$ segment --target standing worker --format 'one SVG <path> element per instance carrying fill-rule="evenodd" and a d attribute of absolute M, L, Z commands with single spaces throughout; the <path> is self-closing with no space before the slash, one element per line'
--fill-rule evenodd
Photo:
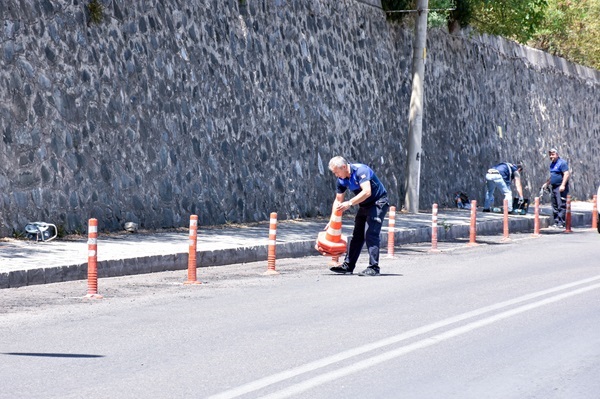
<path fill-rule="evenodd" d="M 523 169 L 522 164 L 515 164 L 504 162 L 505 163 L 500 163 L 488 169 L 486 176 L 486 181 L 487 189 L 486 191 L 483 212 L 490 212 L 494 202 L 494 192 L 496 188 L 500 189 L 504 195 L 504 199 L 508 200 L 508 212 L 513 213 L 511 182 L 513 179 L 519 196 L 518 202 L 519 208 L 524 202 L 522 187 L 520 175 Z"/>
<path fill-rule="evenodd" d="M 337 178 L 336 196 L 333 205 L 332 211 L 346 211 L 354 205 L 360 205 L 355 218 L 352 238 L 343 264 L 329 269 L 333 272 L 343 274 L 352 274 L 365 242 L 369 253 L 369 266 L 358 275 L 363 276 L 376 276 L 380 274 L 379 260 L 380 244 L 380 233 L 384 219 L 389 207 L 387 191 L 372 169 L 363 164 L 351 164 L 341 156 L 336 156 L 329 161 L 329 169 Z M 344 202 L 345 193 L 348 188 L 356 195 L 351 199 Z"/>
<path fill-rule="evenodd" d="M 550 171 L 550 177 L 542 187 L 542 191 L 548 187 L 551 189 L 551 200 L 553 209 L 554 225 L 551 227 L 558 228 L 565 228 L 566 206 L 566 199 L 569 192 L 569 186 L 568 182 L 570 175 L 567 161 L 561 158 L 555 148 L 551 148 L 548 153 L 551 163 L 549 167 Z"/>

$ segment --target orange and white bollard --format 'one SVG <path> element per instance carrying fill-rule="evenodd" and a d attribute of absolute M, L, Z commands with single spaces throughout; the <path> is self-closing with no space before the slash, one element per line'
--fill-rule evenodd
<path fill-rule="evenodd" d="M 88 290 L 86 298 L 95 299 L 102 299 L 103 297 L 98 294 L 98 282 L 97 259 L 97 248 L 98 226 L 98 221 L 94 218 L 90 218 L 88 226 Z"/>
<path fill-rule="evenodd" d="M 280 274 L 276 270 L 275 264 L 276 260 L 276 240 L 277 218 L 277 213 L 273 212 L 270 215 L 269 237 L 268 250 L 268 258 L 267 256 L 268 264 L 268 268 L 265 274 L 270 275 Z"/>
<path fill-rule="evenodd" d="M 597 195 L 594 195 L 593 198 L 593 202 L 592 221 L 592 226 L 590 226 L 594 229 L 597 229 L 598 225 L 598 216 L 597 199 Z"/>
<path fill-rule="evenodd" d="M 506 241 L 510 240 L 509 235 L 509 228 L 508 207 L 508 200 L 504 198 L 503 207 L 503 237 L 502 241 Z"/>
<path fill-rule="evenodd" d="M 434 203 L 432 209 L 432 230 L 431 234 L 432 240 L 432 244 L 431 248 L 428 252 L 436 253 L 440 252 L 440 251 L 437 246 L 438 242 L 438 226 L 437 222 L 438 218 L 438 204 Z"/>
<path fill-rule="evenodd" d="M 472 199 L 471 204 L 470 226 L 470 239 L 468 244 L 466 245 L 470 246 L 474 246 L 478 245 L 476 241 L 476 213 L 477 201 Z"/>
<path fill-rule="evenodd" d="M 395 244 L 394 240 L 395 232 L 395 225 L 396 207 L 392 205 L 389 210 L 389 221 L 388 231 L 387 254 L 387 258 L 394 258 L 394 250 Z"/>
<path fill-rule="evenodd" d="M 541 236 L 540 231 L 540 217 L 539 219 L 540 211 L 540 198 L 535 196 L 534 220 L 534 231 L 533 236 L 535 237 L 539 237 Z"/>
<path fill-rule="evenodd" d="M 188 277 L 186 282 L 183 283 L 186 285 L 190 285 L 201 284 L 201 282 L 197 281 L 197 239 L 198 217 L 197 215 L 191 215 L 190 218 L 189 239 L 188 272 Z"/>
<path fill-rule="evenodd" d="M 572 220 L 571 211 L 571 196 L 567 195 L 566 209 L 565 224 L 565 233 L 572 233 L 571 224 Z"/>

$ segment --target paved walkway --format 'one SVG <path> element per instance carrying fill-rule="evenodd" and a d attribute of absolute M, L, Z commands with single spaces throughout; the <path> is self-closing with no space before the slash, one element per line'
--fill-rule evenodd
<path fill-rule="evenodd" d="M 37 242 L 5 238 L 0 240 L 0 288 L 6 288 L 83 279 L 87 279 L 87 237 L 72 240 L 57 239 L 47 242 Z M 105 277 L 187 269 L 189 230 L 182 228 L 173 232 L 101 234 L 98 240 L 98 277 Z M 269 226 L 267 222 L 248 225 L 200 227 L 198 231 L 197 259 L 199 267 L 262 261 L 267 259 Z M 324 219 L 279 221 L 277 231 L 277 258 L 301 257 L 318 254 L 314 248 L 315 239 L 328 221 Z M 431 217 L 429 213 L 410 214 L 396 213 L 395 245 L 431 241 Z M 438 216 L 438 241 L 446 241 L 469 237 L 470 227 L 470 210 L 440 209 Z M 503 216 L 499 214 L 477 212 L 477 235 L 492 235 L 503 234 Z M 572 205 L 572 227 L 591 226 L 592 202 L 577 202 Z M 510 232 L 533 232 L 534 225 L 533 214 L 510 216 Z M 543 205 L 540 219 L 541 229 L 550 226 L 551 208 Z M 351 234 L 353 219 L 346 216 L 342 229 L 344 234 Z M 382 234 L 382 253 L 386 249 L 388 232 L 386 221 Z"/>

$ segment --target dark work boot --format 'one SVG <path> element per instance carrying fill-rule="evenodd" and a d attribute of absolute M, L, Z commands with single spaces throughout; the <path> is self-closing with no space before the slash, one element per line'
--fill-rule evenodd
<path fill-rule="evenodd" d="M 335 273 L 342 274 L 353 274 L 353 268 L 351 268 L 348 264 L 344 262 L 342 265 L 338 266 L 331 267 L 330 270 Z"/>
<path fill-rule="evenodd" d="M 380 275 L 380 268 L 377 266 L 370 266 L 358 274 L 360 276 L 376 276 Z"/>

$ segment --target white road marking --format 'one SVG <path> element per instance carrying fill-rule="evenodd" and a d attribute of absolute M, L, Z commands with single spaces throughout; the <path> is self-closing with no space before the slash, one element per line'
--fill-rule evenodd
<path fill-rule="evenodd" d="M 378 341 L 346 351 L 284 371 L 280 372 L 211 396 L 207 399 L 228 399 L 235 398 L 280 382 L 380 348 L 387 346 L 421 335 L 449 325 L 537 298 L 600 280 L 600 275 L 554 287 L 481 308 L 452 317 Z M 285 398 L 313 387 L 343 376 L 348 375 L 415 350 L 423 348 L 453 337 L 529 310 L 595 289 L 600 288 L 600 284 L 595 284 L 516 308 L 448 331 L 412 344 L 357 362 L 353 365 L 313 378 L 267 396 L 267 398 Z"/>
<path fill-rule="evenodd" d="M 596 289 L 600 288 L 600 283 L 599 283 L 544 299 L 536 302 L 518 307 L 450 330 L 403 347 L 388 351 L 382 354 L 358 361 L 351 365 L 321 375 L 290 386 L 282 390 L 278 391 L 266 396 L 261 396 L 262 399 L 280 399 L 287 398 L 315 387 L 334 380 L 363 370 L 414 351 L 431 346 L 460 335 L 491 324 L 496 322 L 542 306 Z"/>

